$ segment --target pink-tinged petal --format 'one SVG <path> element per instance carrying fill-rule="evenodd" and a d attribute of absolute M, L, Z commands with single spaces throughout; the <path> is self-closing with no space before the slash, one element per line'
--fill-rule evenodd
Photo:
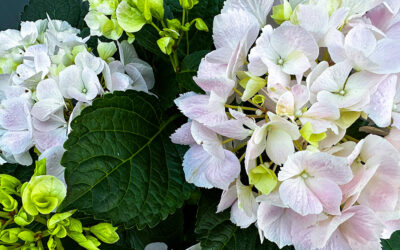
<path fill-rule="evenodd" d="M 303 85 L 297 84 L 298 85 L 294 85 L 291 90 L 293 94 L 295 102 L 295 106 L 297 110 L 299 110 L 306 105 L 310 98 L 310 93 L 307 87 Z"/>
<path fill-rule="evenodd" d="M 24 98 L 13 98 L 5 100 L 1 103 L 3 107 L 0 110 L 0 125 L 3 129 L 10 130 L 18 131 L 28 129 L 28 120 L 31 119 L 29 111 L 30 105 Z"/>
<path fill-rule="evenodd" d="M 206 175 L 209 181 L 213 186 L 224 190 L 228 189 L 230 184 L 239 176 L 241 168 L 239 160 L 234 153 L 230 152 L 232 151 L 225 150 L 225 159 L 222 161 L 216 158 L 211 158 L 208 163 Z"/>
<path fill-rule="evenodd" d="M 45 121 L 49 119 L 51 115 L 55 113 L 60 110 L 62 110 L 64 106 L 56 103 L 51 99 L 45 99 L 34 104 L 31 111 L 32 116 L 37 119 L 41 121 Z"/>
<path fill-rule="evenodd" d="M 184 115 L 190 119 L 195 120 L 206 125 L 210 125 L 217 124 L 224 121 L 228 119 L 226 115 L 225 110 L 224 104 L 225 104 L 224 100 L 211 100 L 212 96 L 202 95 L 198 95 L 191 92 L 191 93 L 182 94 L 179 98 L 175 99 L 175 103 Z"/>
<path fill-rule="evenodd" d="M 300 117 L 300 121 L 304 124 L 310 122 L 313 128 L 313 133 L 317 134 L 325 132 L 330 128 L 337 133 L 338 129 L 334 122 L 335 121 L 340 118 L 340 114 L 339 109 L 335 106 L 331 104 L 326 103 L 316 102 Z"/>
<path fill-rule="evenodd" d="M 2 150 L 14 155 L 24 153 L 32 147 L 32 133 L 29 131 L 8 131 L 0 137 L 0 147 Z"/>
<path fill-rule="evenodd" d="M 60 146 L 56 146 L 48 149 L 45 151 L 39 156 L 39 160 L 46 159 L 46 173 L 47 175 L 51 175 L 56 177 L 60 180 L 66 185 L 64 174 L 65 168 L 61 166 L 61 159 L 65 151 L 65 150 L 61 144 Z"/>
<path fill-rule="evenodd" d="M 314 61 L 318 57 L 319 51 L 318 46 L 315 40 L 312 35 L 303 28 L 299 26 L 282 25 L 277 28 L 273 33 L 271 37 L 271 44 L 273 48 L 277 51 L 279 55 L 285 58 L 293 51 L 299 51 L 303 53 L 310 61 Z"/>
<path fill-rule="evenodd" d="M 243 140 L 245 139 L 252 134 L 252 131 L 243 127 L 243 123 L 240 120 L 232 119 L 231 120 L 225 121 L 215 125 L 210 126 L 210 129 L 214 131 L 220 135 L 230 138 L 238 139 L 239 140 Z"/>
<path fill-rule="evenodd" d="M 388 135 L 384 138 L 389 142 L 396 148 L 399 153 L 400 151 L 400 129 L 396 128 L 392 128 L 390 131 L 389 135 Z"/>
<path fill-rule="evenodd" d="M 221 212 L 232 206 L 233 204 L 237 199 L 237 189 L 235 183 L 232 183 L 228 189 L 223 191 L 221 197 L 220 201 L 217 207 L 217 213 Z"/>
<path fill-rule="evenodd" d="M 328 28 L 329 18 L 329 14 L 325 7 L 318 5 L 311 5 L 313 4 L 305 5 L 302 4 L 298 6 L 297 13 L 297 18 L 300 26 L 304 28 L 313 35 L 316 41 L 319 42 L 323 37 Z"/>
<path fill-rule="evenodd" d="M 381 236 L 381 238 L 386 239 L 390 239 L 391 235 L 395 232 L 399 230 L 400 230 L 400 218 L 399 220 L 395 220 L 387 221 L 383 224 L 385 225 L 384 231 Z"/>
<path fill-rule="evenodd" d="M 232 206 L 231 210 L 231 214 L 230 219 L 232 222 L 234 224 L 241 228 L 247 228 L 257 220 L 257 218 L 255 214 L 253 214 L 250 216 L 247 215 L 243 210 L 239 208 L 238 201 L 236 201 Z"/>
<path fill-rule="evenodd" d="M 284 246 L 292 244 L 291 230 L 292 224 L 292 218 L 288 212 L 289 209 L 279 207 L 270 205 L 268 202 L 261 202 L 257 212 L 257 225 L 262 232 L 265 238 L 277 244 L 279 248 L 283 248 Z"/>
<path fill-rule="evenodd" d="M 376 135 L 370 135 L 366 136 L 365 141 L 360 154 L 361 159 L 365 161 L 376 156 L 378 156 L 384 159 L 387 158 L 385 159 L 391 158 L 396 160 L 400 160 L 400 156 L 397 151 L 388 141 L 381 137 Z M 394 174 L 396 172 L 391 172 L 390 174 Z"/>
<path fill-rule="evenodd" d="M 248 30 L 255 26 L 256 27 L 260 27 L 257 20 L 253 15 L 248 12 L 241 10 L 229 10 L 229 11 L 216 16 L 214 19 L 213 28 L 213 38 L 216 49 L 223 47 L 228 47 L 233 50 L 239 43 L 246 34 Z"/>
<path fill-rule="evenodd" d="M 66 127 L 62 127 L 51 131 L 46 132 L 34 131 L 33 135 L 35 144 L 39 151 L 43 152 L 53 147 L 63 145 L 66 140 L 67 140 L 67 134 Z"/>
<path fill-rule="evenodd" d="M 345 213 L 350 213 L 355 214 L 340 226 L 340 230 L 347 239 L 351 246 L 359 246 L 373 242 L 380 242 L 380 236 L 383 231 L 383 224 L 379 220 L 374 212 L 370 208 L 363 206 L 355 206 L 345 211 Z"/>
<path fill-rule="evenodd" d="M 256 124 L 254 119 L 252 118 L 247 117 L 245 113 L 231 109 L 229 109 L 229 111 L 233 118 L 242 122 L 242 124 L 249 128 L 253 130 L 257 129 L 258 126 Z"/>
<path fill-rule="evenodd" d="M 258 203 L 256 202 L 255 195 L 257 194 L 252 191 L 252 186 L 247 186 L 242 184 L 239 178 L 238 180 L 237 178 L 236 183 L 237 192 L 238 204 L 239 208 L 245 212 L 248 217 L 252 217 L 256 215 L 258 207 Z"/>
<path fill-rule="evenodd" d="M 367 13 L 366 12 L 366 17 L 368 17 L 372 24 L 373 25 L 377 28 L 383 31 L 386 31 L 391 22 L 393 18 L 393 13 L 391 13 L 389 9 L 384 5 L 382 4 L 373 9 Z"/>
<path fill-rule="evenodd" d="M 41 100 L 48 99 L 54 99 L 60 102 L 61 103 L 63 103 L 63 97 L 59 89 L 57 82 L 53 79 L 47 79 L 42 81 L 37 85 L 36 92 L 36 96 L 39 101 Z"/>
<path fill-rule="evenodd" d="M 302 177 L 297 177 L 295 178 L 289 179 L 282 182 L 280 186 L 279 191 L 283 203 L 287 205 L 296 212 L 304 216 L 310 214 L 318 214 L 323 211 L 323 207 L 319 199 L 315 195 L 306 185 Z"/>
<path fill-rule="evenodd" d="M 197 144 L 201 145 L 204 149 L 206 151 L 211 155 L 221 160 L 224 160 L 225 155 L 224 150 L 220 141 L 217 134 L 213 131 L 201 124 L 195 121 L 192 121 L 191 128 L 191 133 L 193 138 L 196 142 Z"/>
<path fill-rule="evenodd" d="M 281 66 L 279 66 L 273 63 L 266 63 L 266 64 L 268 68 L 268 84 L 270 88 L 270 85 L 280 84 L 284 86 L 289 86 L 290 82 L 291 82 L 290 75 L 282 71 L 282 70 Z"/>
<path fill-rule="evenodd" d="M 170 137 L 172 142 L 176 144 L 187 145 L 192 145 L 196 143 L 196 142 L 192 136 L 191 132 L 191 128 L 192 122 L 188 122 L 184 124 L 173 133 Z"/>
<path fill-rule="evenodd" d="M 283 65 L 282 66 L 282 71 L 288 74 L 293 75 L 301 75 L 311 67 L 309 60 L 305 54 L 299 51 L 294 51 L 288 55 Z"/>
<path fill-rule="evenodd" d="M 287 91 L 287 92 L 280 96 L 276 106 L 276 114 L 280 115 L 281 116 L 285 115 L 292 116 L 295 114 L 295 101 L 293 93 L 289 91 Z"/>
<path fill-rule="evenodd" d="M 199 87 L 206 91 L 213 91 L 217 94 L 221 96 L 225 96 L 228 97 L 232 92 L 235 85 L 234 81 L 226 77 L 201 78 L 195 77 L 194 76 L 194 80 Z"/>
<path fill-rule="evenodd" d="M 334 215 L 340 215 L 340 206 L 342 198 L 342 194 L 340 189 L 338 185 L 332 181 L 328 179 L 322 178 L 307 178 L 305 181 L 307 186 L 314 194 L 318 198 L 322 205 L 326 213 Z"/>
<path fill-rule="evenodd" d="M 345 39 L 345 45 L 346 53 L 349 57 L 349 58 L 353 59 L 351 56 L 363 56 L 367 57 L 372 54 L 376 46 L 377 42 L 375 37 L 371 30 L 366 27 L 362 25 L 358 25 L 350 30 Z"/>
<path fill-rule="evenodd" d="M 396 91 L 397 77 L 396 75 L 392 75 L 380 83 L 376 92 L 371 95 L 371 99 L 369 105 L 364 108 L 364 112 L 366 112 L 371 119 L 380 127 L 386 127 L 390 125 L 391 121 L 392 112 L 393 106 L 393 102 Z"/>
<path fill-rule="evenodd" d="M 343 24 L 344 23 L 349 11 L 347 8 L 339 8 L 335 12 L 334 11 L 330 17 L 328 27 L 329 25 L 329 28 L 339 29 Z"/>
<path fill-rule="evenodd" d="M 351 249 L 348 244 L 346 239 L 343 236 L 339 229 L 339 226 L 351 218 L 355 214 L 349 212 L 340 216 L 330 217 L 320 222 L 312 229 L 311 234 L 311 240 L 313 248 L 334 250 L 336 248 L 329 248 L 335 246 L 344 246 L 343 250 L 344 249 Z M 340 249 L 342 248 L 337 248 Z"/>
<path fill-rule="evenodd" d="M 303 172 L 304 168 L 303 164 L 302 164 L 304 160 L 304 157 L 307 157 L 306 153 L 300 152 L 297 153 L 292 155 L 288 157 L 288 158 L 284 165 L 278 174 L 278 177 L 279 181 L 284 181 L 301 174 Z"/>
<path fill-rule="evenodd" d="M 365 187 L 358 198 L 357 202 L 361 205 L 363 205 L 370 208 L 376 212 L 380 211 L 384 212 L 385 211 L 394 211 L 396 207 L 398 199 L 399 191 L 397 187 L 393 186 L 385 180 L 380 178 L 374 177 Z"/>
<path fill-rule="evenodd" d="M 226 70 L 226 64 L 228 64 L 230 58 L 233 50 L 228 47 L 221 47 L 208 53 L 202 60 L 199 66 L 199 70 L 197 71 L 204 71 L 203 67 L 204 63 L 206 63 L 210 65 L 215 65 L 215 67 L 223 67 L 225 68 L 224 72 L 221 72 L 221 75 L 224 75 Z M 216 71 L 216 69 L 211 69 L 212 73 Z"/>
<path fill-rule="evenodd" d="M 288 133 L 281 129 L 277 129 L 275 128 L 271 130 L 270 130 L 268 134 L 266 146 L 266 152 L 269 158 L 275 163 L 279 165 L 280 165 L 286 162 L 287 158 L 295 152 L 292 138 Z"/>
<path fill-rule="evenodd" d="M 399 40 L 400 38 L 400 22 L 397 23 L 393 25 L 388 29 L 386 33 L 387 37 L 395 40 Z"/>
<path fill-rule="evenodd" d="M 274 2 L 275 1 L 269 0 L 230 0 L 224 2 L 224 6 L 222 10 L 221 11 L 222 13 L 226 12 L 230 10 L 240 9 L 249 12 L 256 17 L 261 27 L 265 26 L 265 25 L 267 21 L 267 16 L 271 9 Z"/>
<path fill-rule="evenodd" d="M 382 39 L 377 43 L 376 48 L 370 57 L 371 61 L 378 65 L 378 66 L 371 69 L 370 68 L 371 72 L 379 74 L 387 74 L 396 73 L 400 71 L 400 45 L 397 40 L 391 39 Z M 391 60 L 387 60 L 387 58 L 391 58 Z"/>
<path fill-rule="evenodd" d="M 246 158 L 250 159 L 254 159 L 260 155 L 265 149 L 266 145 L 266 137 L 267 133 L 266 126 L 262 126 L 262 127 L 257 128 L 254 132 L 247 145 L 246 152 Z"/>
<path fill-rule="evenodd" d="M 270 60 L 278 59 L 279 56 L 277 54 L 272 48 L 270 44 L 270 39 L 273 29 L 271 25 L 266 25 L 262 30 L 260 37 L 256 41 L 256 46 L 251 49 L 249 56 L 249 61 L 248 68 L 250 73 L 254 75 L 259 76 L 264 75 L 268 70 L 267 64 L 263 62 L 263 58 L 267 58 Z"/>
<path fill-rule="evenodd" d="M 121 73 L 117 72 L 113 72 L 111 77 L 112 85 L 108 87 L 107 87 L 111 92 L 116 91 L 123 91 L 127 90 L 132 83 L 133 83 L 133 81 L 128 75 Z"/>
<path fill-rule="evenodd" d="M 276 115 L 271 112 L 267 112 L 268 116 L 271 122 L 267 123 L 268 130 L 277 129 L 281 129 L 288 133 L 293 140 L 296 140 L 300 138 L 300 135 L 297 124 L 294 123 L 286 119 Z"/>
<path fill-rule="evenodd" d="M 326 135 L 327 135 L 325 139 L 319 142 L 319 148 L 321 149 L 325 149 L 330 147 L 338 143 L 344 136 L 346 132 L 346 130 L 339 127 L 339 129 L 338 133 L 333 132 L 331 129 L 328 129 L 326 133 Z"/>
<path fill-rule="evenodd" d="M 212 188 L 213 186 L 209 181 L 206 176 L 207 166 L 206 167 L 207 162 L 211 158 L 209 154 L 200 146 L 194 145 L 187 151 L 184 157 L 183 164 L 183 168 L 185 175 L 186 181 L 193 184 L 197 186 L 197 187 Z"/>
<path fill-rule="evenodd" d="M 348 61 L 344 61 L 336 64 L 332 66 L 327 69 L 311 84 L 310 89 L 315 94 L 323 90 L 330 92 L 338 92 L 343 89 L 343 87 L 352 69 L 351 65 Z"/>
<path fill-rule="evenodd" d="M 338 63 L 346 60 L 347 58 L 344 46 L 344 40 L 345 38 L 342 32 L 336 29 L 331 29 L 327 34 L 325 37 L 325 41 L 324 42 L 328 49 L 330 55 L 332 59 L 335 63 Z"/>

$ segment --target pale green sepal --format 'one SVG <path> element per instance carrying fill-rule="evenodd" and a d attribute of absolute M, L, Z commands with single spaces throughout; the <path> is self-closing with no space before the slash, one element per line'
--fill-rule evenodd
<path fill-rule="evenodd" d="M 318 147 L 318 143 L 327 137 L 326 133 L 314 134 L 313 131 L 312 124 L 309 122 L 307 122 L 299 131 L 302 137 L 313 146 Z"/>
<path fill-rule="evenodd" d="M 179 2 L 182 8 L 186 10 L 190 10 L 191 9 L 200 2 L 198 1 L 200 0 L 179 0 Z"/>
<path fill-rule="evenodd" d="M 241 101 L 246 101 L 253 97 L 258 91 L 266 86 L 267 82 L 265 79 L 251 74 L 248 72 L 238 72 L 237 74 L 239 78 L 240 79 L 241 79 L 239 83 L 245 90 L 241 98 L 243 100 Z"/>
<path fill-rule="evenodd" d="M 197 18 L 193 21 L 195 21 L 195 26 L 199 31 L 203 31 L 208 32 L 209 30 L 206 24 L 203 20 L 204 19 L 198 18 Z"/>
<path fill-rule="evenodd" d="M 25 230 L 21 232 L 18 235 L 18 237 L 22 240 L 26 242 L 31 242 L 35 241 L 35 233 L 29 230 Z"/>
<path fill-rule="evenodd" d="M 145 19 L 149 22 L 151 22 L 153 17 L 161 21 L 162 20 L 164 19 L 164 11 L 163 0 L 134 0 L 136 4 L 138 9 L 143 13 Z"/>
<path fill-rule="evenodd" d="M 76 242 L 81 246 L 85 248 L 85 249 L 92 250 L 99 250 L 99 249 L 96 245 L 97 241 L 96 243 L 85 237 L 82 233 L 74 232 L 70 232 L 69 231 L 68 236 Z"/>
<path fill-rule="evenodd" d="M 33 176 L 47 175 L 46 174 L 46 158 L 43 159 L 35 162 L 35 168 Z"/>
<path fill-rule="evenodd" d="M 111 57 L 117 52 L 117 48 L 114 42 L 110 42 L 108 43 L 99 41 L 98 43 L 97 50 L 100 57 L 101 58 L 106 61 Z"/>
<path fill-rule="evenodd" d="M 170 37 L 164 37 L 157 40 L 157 43 L 159 47 L 164 54 L 170 55 L 172 53 L 172 49 L 175 43 L 175 41 Z"/>
<path fill-rule="evenodd" d="M 261 192 L 266 195 L 273 191 L 277 185 L 278 181 L 276 174 L 272 170 L 268 168 L 263 164 L 260 165 L 252 169 L 249 173 L 249 183 L 253 185 Z"/>
<path fill-rule="evenodd" d="M 18 225 L 22 226 L 22 227 L 26 226 L 30 224 L 34 221 L 34 216 L 31 215 L 27 213 L 26 212 L 23 207 L 22 207 L 14 217 L 14 222 Z"/>
<path fill-rule="evenodd" d="M 146 20 L 143 15 L 141 11 L 135 6 L 130 5 L 127 1 L 122 1 L 119 5 L 116 12 L 118 23 L 122 28 L 124 30 L 128 32 L 136 32 L 140 30 L 146 23 Z"/>
<path fill-rule="evenodd" d="M 21 229 L 19 228 L 9 228 L 11 229 L 6 229 L 1 231 L 0 234 L 0 241 L 7 243 L 14 243 L 18 241 L 18 235 L 21 231 Z"/>
<path fill-rule="evenodd" d="M 105 243 L 110 244 L 112 244 L 118 241 L 119 239 L 119 235 L 116 233 L 117 227 L 113 227 L 112 224 L 108 223 L 100 223 L 96 225 L 91 227 L 90 228 L 90 232 L 94 234 L 97 238 Z"/>
<path fill-rule="evenodd" d="M 355 121 L 357 121 L 360 116 L 361 112 L 340 110 L 340 118 L 336 121 L 335 122 L 340 128 L 345 129 L 349 128 Z"/>
<path fill-rule="evenodd" d="M 6 192 L 10 194 L 11 194 L 15 193 L 16 189 L 21 185 L 21 182 L 13 176 L 4 174 L 0 174 L 0 188 L 4 190 Z"/>
<path fill-rule="evenodd" d="M 3 211 L 10 212 L 11 212 L 17 209 L 18 205 L 18 202 L 10 195 L 4 190 L 2 189 L 0 189 L 0 203 L 3 207 Z"/>
<path fill-rule="evenodd" d="M 288 21 L 290 18 L 292 14 L 292 8 L 290 4 L 287 0 L 284 0 L 282 4 L 274 6 L 272 10 L 273 14 L 271 16 L 276 23 L 279 24 L 283 23 L 284 21 Z"/>

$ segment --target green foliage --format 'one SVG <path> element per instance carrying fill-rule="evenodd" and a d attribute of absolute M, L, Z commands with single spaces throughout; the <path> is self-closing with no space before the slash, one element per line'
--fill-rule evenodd
<path fill-rule="evenodd" d="M 63 20 L 68 22 L 74 27 L 81 28 L 83 24 L 83 17 L 87 14 L 88 10 L 88 3 L 80 0 L 30 0 L 29 4 L 25 7 L 23 12 L 21 16 L 21 21 L 35 21 L 39 19 L 47 19 L 47 13 L 51 19 Z"/>
<path fill-rule="evenodd" d="M 400 231 L 398 231 L 392 234 L 390 239 L 382 239 L 381 241 L 382 249 L 385 250 L 395 250 L 400 249 Z"/>
<path fill-rule="evenodd" d="M 183 59 L 182 66 L 181 70 L 177 74 L 176 78 L 180 88 L 185 91 L 193 91 L 198 93 L 202 93 L 203 92 L 200 87 L 197 86 L 193 79 L 194 76 L 197 75 L 197 71 L 202 58 L 210 51 L 204 50 L 200 51 L 197 51 L 187 56 Z"/>
<path fill-rule="evenodd" d="M 219 249 L 240 250 L 246 249 L 247 250 L 277 250 L 280 248 L 273 243 L 266 241 L 265 239 L 263 244 L 260 243 L 258 232 L 254 225 L 253 225 L 246 229 L 241 229 L 230 222 L 230 211 L 229 210 L 217 214 L 216 211 L 220 196 L 220 192 L 211 191 L 207 191 L 202 193 L 197 214 L 197 219 L 195 232 L 203 250 L 215 250 Z M 283 249 L 294 249 L 290 247 L 286 247 Z"/>
<path fill-rule="evenodd" d="M 64 146 L 67 151 L 63 156 L 62 165 L 66 167 L 65 178 L 68 185 L 68 194 L 62 206 L 64 210 L 77 209 L 95 216 L 96 218 L 110 220 L 116 225 L 123 224 L 128 227 L 136 226 L 143 229 L 147 224 L 152 227 L 174 212 L 190 194 L 191 186 L 185 182 L 180 156 L 177 150 L 168 137 L 171 132 L 171 124 L 177 117 L 171 117 L 166 121 L 162 120 L 160 107 L 157 98 L 141 92 L 127 91 L 106 95 L 102 98 L 95 101 L 91 107 L 85 109 L 82 113 L 72 124 L 72 132 Z"/>

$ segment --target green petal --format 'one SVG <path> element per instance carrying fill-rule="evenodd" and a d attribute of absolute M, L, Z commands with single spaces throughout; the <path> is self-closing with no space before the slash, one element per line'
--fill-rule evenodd
<path fill-rule="evenodd" d="M 135 7 L 130 5 L 125 1 L 124 1 L 119 4 L 119 5 L 116 12 L 118 23 L 122 28 L 123 29 L 128 32 L 136 32 L 140 30 L 146 22 L 145 18 L 139 10 L 139 9 Z"/>

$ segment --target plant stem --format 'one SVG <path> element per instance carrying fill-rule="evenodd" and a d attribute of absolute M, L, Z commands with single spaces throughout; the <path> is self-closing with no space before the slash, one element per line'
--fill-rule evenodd
<path fill-rule="evenodd" d="M 223 141 L 222 144 L 225 144 L 230 142 L 236 139 L 232 138 L 229 138 L 229 139 Z"/>
<path fill-rule="evenodd" d="M 34 220 L 37 222 L 38 222 L 47 226 L 47 220 L 42 217 L 41 218 L 38 214 L 38 216 L 35 216 Z"/>
<path fill-rule="evenodd" d="M 247 145 L 247 142 L 245 142 L 236 147 L 232 149 L 232 152 L 235 153 L 236 152 Z"/>
<path fill-rule="evenodd" d="M 186 42 L 187 54 L 188 56 L 190 52 L 190 48 L 189 45 L 190 47 L 189 38 L 189 31 L 184 32 L 186 33 Z M 187 16 L 187 20 L 189 20 L 189 11 L 187 11 L 186 14 Z"/>
<path fill-rule="evenodd" d="M 154 22 L 149 23 L 159 32 L 161 32 L 161 31 L 158 27 Z"/>
<path fill-rule="evenodd" d="M 241 106 L 237 106 L 229 105 L 225 104 L 225 107 L 228 108 L 235 109 L 239 109 L 252 111 L 256 111 L 259 109 L 255 108 Z"/>

